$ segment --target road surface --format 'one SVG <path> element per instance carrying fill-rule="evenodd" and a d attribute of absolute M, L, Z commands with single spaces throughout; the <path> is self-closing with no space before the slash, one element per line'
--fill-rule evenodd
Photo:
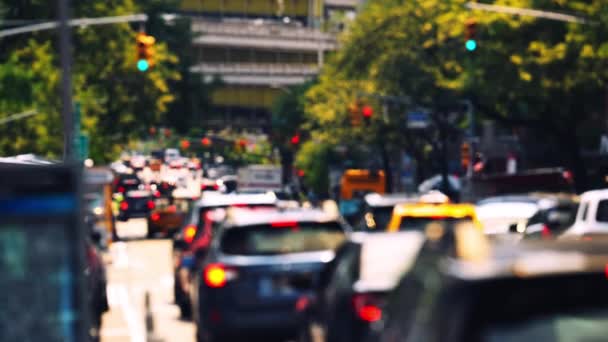
<path fill-rule="evenodd" d="M 107 289 L 110 311 L 104 315 L 101 336 L 101 342 L 116 342 L 173 341 L 194 341 L 195 331 L 193 323 L 179 320 L 179 309 L 173 303 L 173 279 L 171 261 L 171 245 L 170 240 L 142 240 L 146 233 L 145 219 L 133 219 L 126 222 L 119 222 L 117 228 L 120 238 L 128 238 L 123 242 L 117 242 L 112 245 L 108 254 L 108 285 Z M 150 309 L 153 318 L 154 328 L 151 333 L 146 330 L 145 299 L 146 292 L 150 295 Z"/>

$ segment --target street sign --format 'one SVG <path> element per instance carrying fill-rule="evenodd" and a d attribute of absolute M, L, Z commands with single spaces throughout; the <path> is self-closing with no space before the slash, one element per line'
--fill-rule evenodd
<path fill-rule="evenodd" d="M 80 168 L 61 165 L 22 165 L 1 163 L 0 168 L 0 187 L 4 190 L 0 197 L 0 213 L 2 220 L 0 228 L 0 301 L 2 308 L 0 315 L 0 341 L 24 340 L 58 342 L 68 341 L 73 342 L 87 340 L 89 328 L 87 300 L 84 273 L 86 262 L 84 249 L 86 232 L 81 228 L 80 207 Z"/>
<path fill-rule="evenodd" d="M 423 129 L 427 128 L 430 124 L 430 120 L 428 112 L 422 111 L 412 111 L 407 113 L 407 128 L 412 129 Z"/>
<path fill-rule="evenodd" d="M 89 154 L 89 138 L 88 136 L 84 134 L 80 134 L 78 138 L 78 146 L 77 150 L 76 150 L 78 154 L 79 160 L 85 160 L 88 158 Z"/>

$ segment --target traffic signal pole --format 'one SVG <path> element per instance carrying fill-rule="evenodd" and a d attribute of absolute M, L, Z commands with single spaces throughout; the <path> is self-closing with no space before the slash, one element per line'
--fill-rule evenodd
<path fill-rule="evenodd" d="M 69 0 L 58 0 L 59 27 L 59 40 L 60 62 L 62 73 L 61 87 L 62 115 L 63 120 L 64 140 L 63 159 L 65 163 L 69 163 L 75 159 L 74 150 L 74 123 L 72 99 L 71 61 L 71 34 L 69 26 Z"/>

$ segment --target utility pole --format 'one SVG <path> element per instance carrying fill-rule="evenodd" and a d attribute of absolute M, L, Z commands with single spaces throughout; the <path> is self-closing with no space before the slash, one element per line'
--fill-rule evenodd
<path fill-rule="evenodd" d="M 71 62 L 71 34 L 69 24 L 69 0 L 58 0 L 59 28 L 59 40 L 60 62 L 62 73 L 61 87 L 62 113 L 64 133 L 64 144 L 63 159 L 66 163 L 74 160 L 74 124 L 72 100 Z"/>

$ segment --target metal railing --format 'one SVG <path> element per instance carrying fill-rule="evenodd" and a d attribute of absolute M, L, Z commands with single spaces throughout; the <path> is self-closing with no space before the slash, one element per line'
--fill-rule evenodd
<path fill-rule="evenodd" d="M 316 75 L 319 71 L 319 67 L 316 65 L 287 63 L 275 63 L 271 64 L 263 63 L 201 63 L 191 68 L 191 72 L 201 72 L 205 74 L 230 75 L 312 75 Z"/>
<path fill-rule="evenodd" d="M 204 19 L 195 19 L 192 23 L 192 32 L 197 33 L 244 37 L 262 37 L 267 38 L 269 37 L 278 38 L 323 41 L 334 43 L 338 42 L 335 35 L 323 32 L 317 29 L 306 27 L 299 27 L 295 26 L 266 23 L 259 24 L 254 21 L 230 22 L 206 20 Z"/>

